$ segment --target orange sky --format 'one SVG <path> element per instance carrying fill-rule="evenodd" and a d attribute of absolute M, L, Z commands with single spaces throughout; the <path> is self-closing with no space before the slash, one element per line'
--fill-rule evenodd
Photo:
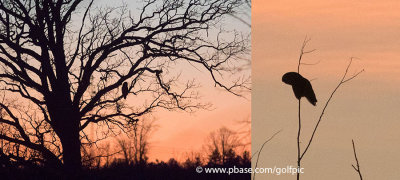
<path fill-rule="evenodd" d="M 251 107 L 250 96 L 248 96 L 249 99 L 240 98 L 226 92 L 210 87 L 201 88 L 210 94 L 201 93 L 204 95 L 201 101 L 213 103 L 213 111 L 204 110 L 200 110 L 195 113 L 191 114 L 183 112 L 173 112 L 161 110 L 154 114 L 157 118 L 156 124 L 159 126 L 151 138 L 150 151 L 150 161 L 157 159 L 166 161 L 173 157 L 179 160 L 185 160 L 186 156 L 186 153 L 195 152 L 202 152 L 202 146 L 205 142 L 205 140 L 209 133 L 225 126 L 235 131 L 239 131 L 243 124 L 240 124 L 236 121 L 241 121 L 250 118 Z"/>
<path fill-rule="evenodd" d="M 357 152 L 365 179 L 400 179 L 397 165 L 400 160 L 400 130 L 400 114 L 397 110 L 400 106 L 399 88 L 400 80 L 400 12 L 400 1 L 375 1 L 371 0 L 361 1 L 334 0 L 316 1 L 311 0 L 299 1 L 284 0 L 280 1 L 254 0 L 252 10 L 252 58 L 253 62 L 252 75 L 253 80 L 252 103 L 252 150 L 256 151 L 265 140 L 278 130 L 284 130 L 264 148 L 258 167 L 284 167 L 296 164 L 297 106 L 291 87 L 281 82 L 281 76 L 287 71 L 296 71 L 299 52 L 302 42 L 306 35 L 312 39 L 308 45 L 309 49 L 318 49 L 313 53 L 305 56 L 302 62 L 309 63 L 320 62 L 313 66 L 303 66 L 301 72 L 306 78 L 313 79 L 312 84 L 318 100 L 317 106 L 313 107 L 307 102 L 303 100 L 303 146 L 307 140 L 327 98 L 340 79 L 350 57 L 358 57 L 349 72 L 351 74 L 365 68 L 363 74 L 340 88 L 329 106 L 317 132 L 317 136 L 303 161 L 305 172 L 302 179 L 358 179 L 357 175 L 350 165 L 355 162 L 352 152 L 351 139 L 356 140 Z M 293 179 L 292 175 L 270 176 L 263 176 L 275 179 Z M 263 178 L 262 174 L 256 177 Z"/>

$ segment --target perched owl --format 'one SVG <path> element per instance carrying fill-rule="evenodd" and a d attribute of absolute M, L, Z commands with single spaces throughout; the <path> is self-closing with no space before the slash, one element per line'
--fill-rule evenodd
<path fill-rule="evenodd" d="M 316 104 L 317 100 L 311 84 L 310 81 L 303 77 L 298 73 L 294 72 L 289 72 L 285 74 L 284 74 L 282 78 L 282 81 L 287 84 L 291 85 L 293 90 L 296 97 L 296 98 L 300 100 L 301 97 L 306 97 L 310 103 L 316 106 Z"/>
<path fill-rule="evenodd" d="M 124 82 L 122 86 L 122 94 L 124 98 L 125 100 L 127 96 L 129 91 L 128 87 L 128 83 L 126 82 Z"/>

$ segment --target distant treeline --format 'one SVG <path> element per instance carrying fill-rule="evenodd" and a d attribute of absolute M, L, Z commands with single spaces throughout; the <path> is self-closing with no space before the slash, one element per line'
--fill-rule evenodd
<path fill-rule="evenodd" d="M 195 157 L 189 158 L 182 162 L 179 162 L 173 158 L 166 162 L 162 161 L 151 162 L 143 161 L 139 163 L 123 159 L 115 158 L 108 164 L 101 166 L 86 166 L 78 176 L 78 174 L 74 175 L 80 179 L 97 179 L 102 180 L 111 179 L 116 180 L 123 179 L 197 179 L 250 179 L 251 174 L 247 174 L 233 173 L 229 174 L 225 173 L 205 173 L 205 168 L 226 168 L 226 172 L 230 168 L 247 168 L 251 167 L 251 159 L 248 151 L 244 151 L 241 155 L 237 155 L 235 151 L 229 148 L 225 153 L 221 153 L 216 150 L 206 158 Z M 0 173 L 1 179 L 69 179 L 69 175 L 65 175 L 61 170 L 50 167 L 46 167 L 35 165 L 26 165 L 15 164 L 8 162 L 7 164 L 1 163 Z M 202 171 L 201 173 L 196 172 L 196 168 L 201 167 Z"/>

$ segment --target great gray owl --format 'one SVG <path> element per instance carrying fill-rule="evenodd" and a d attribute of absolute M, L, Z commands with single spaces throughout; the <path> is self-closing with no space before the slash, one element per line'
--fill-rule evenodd
<path fill-rule="evenodd" d="M 285 74 L 284 74 L 282 78 L 282 81 L 287 84 L 291 85 L 296 98 L 300 100 L 301 97 L 306 97 L 310 103 L 316 106 L 316 104 L 317 100 L 311 84 L 310 81 L 305 78 L 298 73 L 294 72 L 289 72 Z"/>
<path fill-rule="evenodd" d="M 128 83 L 126 82 L 124 82 L 122 86 L 122 94 L 124 98 L 125 100 L 127 96 L 129 91 L 128 87 Z"/>

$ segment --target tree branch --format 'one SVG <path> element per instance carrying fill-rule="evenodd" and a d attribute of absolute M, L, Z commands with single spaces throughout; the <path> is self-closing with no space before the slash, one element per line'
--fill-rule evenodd
<path fill-rule="evenodd" d="M 356 152 L 355 144 L 353 138 L 352 140 L 352 144 L 354 155 L 356 162 L 356 166 L 352 165 L 352 166 L 354 169 L 358 174 L 360 178 L 360 180 L 364 180 L 363 179 L 360 168 L 359 163 Z"/>

